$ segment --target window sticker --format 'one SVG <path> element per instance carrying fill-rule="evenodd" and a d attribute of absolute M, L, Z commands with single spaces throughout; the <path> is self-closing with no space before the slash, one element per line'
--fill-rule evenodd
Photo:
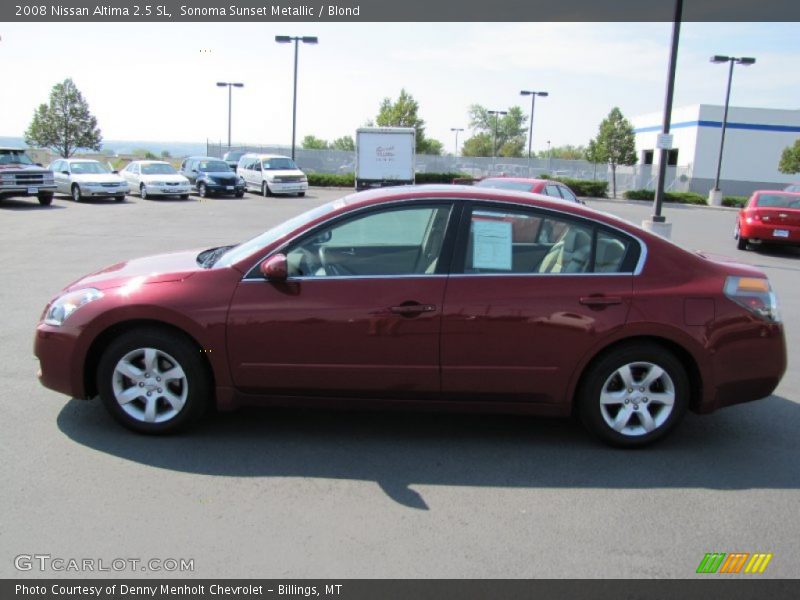
<path fill-rule="evenodd" d="M 473 249 L 472 266 L 476 269 L 489 269 L 510 271 L 512 267 L 512 223 L 507 221 L 474 220 L 472 224 L 473 236 Z"/>

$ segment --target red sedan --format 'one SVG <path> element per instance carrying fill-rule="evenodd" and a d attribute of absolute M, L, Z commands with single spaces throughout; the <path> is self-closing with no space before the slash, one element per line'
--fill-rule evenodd
<path fill-rule="evenodd" d="M 99 396 L 117 421 L 139 432 L 162 433 L 187 425 L 212 404 L 223 410 L 247 404 L 383 407 L 519 413 L 556 416 L 578 414 L 589 429 L 608 443 L 629 447 L 650 443 L 670 431 L 688 409 L 703 413 L 770 395 L 786 369 L 784 334 L 768 279 L 757 269 L 688 252 L 629 223 L 579 205 L 511 191 L 457 186 L 386 188 L 355 194 L 306 212 L 246 242 L 233 246 L 155 256 L 117 264 L 75 281 L 49 303 L 36 330 L 35 349 L 43 385 L 79 399 Z"/>
<path fill-rule="evenodd" d="M 475 187 L 481 187 L 522 191 L 541 194 L 557 199 L 561 199 L 575 203 L 584 204 L 569 187 L 562 183 L 553 180 L 529 178 L 509 177 L 490 177 L 481 180 L 475 184 Z"/>
<path fill-rule="evenodd" d="M 739 213 L 736 224 L 734 234 L 739 250 L 747 250 L 748 244 L 755 245 L 766 243 L 773 244 L 796 245 L 800 244 L 800 192 L 770 191 L 757 191 L 752 194 L 745 206 Z"/>

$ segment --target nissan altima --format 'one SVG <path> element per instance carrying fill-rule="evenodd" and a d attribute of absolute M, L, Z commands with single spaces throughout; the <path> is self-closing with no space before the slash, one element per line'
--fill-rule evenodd
<path fill-rule="evenodd" d="M 99 398 L 120 424 L 143 433 L 167 433 L 189 425 L 211 406 L 227 411 L 242 405 L 313 405 L 331 407 L 377 407 L 496 412 L 550 416 L 577 415 L 589 430 L 607 443 L 630 448 L 651 443 L 673 430 L 687 410 L 702 413 L 766 397 L 776 388 L 787 366 L 784 335 L 774 292 L 763 273 L 752 267 L 682 249 L 627 222 L 586 207 L 524 192 L 463 186 L 411 186 L 361 192 L 315 208 L 240 244 L 136 259 L 110 266 L 68 285 L 47 304 L 34 336 L 41 384 L 75 398 Z"/>

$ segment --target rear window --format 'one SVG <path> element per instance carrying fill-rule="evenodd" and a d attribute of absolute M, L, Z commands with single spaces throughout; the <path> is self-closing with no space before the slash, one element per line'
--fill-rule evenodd
<path fill-rule="evenodd" d="M 783 194 L 760 194 L 758 197 L 755 205 L 759 207 L 792 208 L 800 208 L 800 196 L 796 196 Z"/>
<path fill-rule="evenodd" d="M 480 181 L 476 185 L 476 187 L 480 187 L 500 189 L 506 189 L 526 192 L 530 192 L 532 187 L 530 183 L 515 181 L 492 179 L 488 179 Z"/>

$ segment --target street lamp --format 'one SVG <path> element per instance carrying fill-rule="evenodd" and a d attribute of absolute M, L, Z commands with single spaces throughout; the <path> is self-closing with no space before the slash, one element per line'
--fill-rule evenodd
<path fill-rule="evenodd" d="M 231 144 L 231 101 L 232 103 L 231 91 L 232 87 L 242 88 L 244 85 L 243 83 L 227 82 L 217 82 L 217 87 L 228 87 L 229 95 L 228 125 L 228 147 L 230 150 Z"/>
<path fill-rule="evenodd" d="M 497 150 L 496 146 L 496 142 L 499 116 L 504 116 L 508 114 L 507 111 L 500 111 L 488 110 L 487 114 L 495 117 L 495 124 L 493 138 L 492 158 L 496 157 Z"/>
<path fill-rule="evenodd" d="M 535 101 L 536 96 L 548 97 L 549 93 L 545 91 L 520 90 L 520 95 L 525 96 L 531 96 L 531 108 L 529 128 L 528 145 L 528 174 L 530 177 L 531 159 L 532 128 L 534 115 Z"/>
<path fill-rule="evenodd" d="M 450 130 L 455 133 L 455 142 L 454 153 L 454 157 L 458 157 L 458 136 L 459 132 L 463 132 L 465 130 L 462 128 L 451 128 Z"/>
<path fill-rule="evenodd" d="M 294 42 L 294 77 L 293 100 L 292 135 L 291 158 L 295 160 L 296 119 L 297 83 L 298 59 L 298 42 L 301 41 L 306 44 L 318 44 L 318 38 L 311 36 L 275 36 L 276 43 L 287 43 Z"/>
<path fill-rule="evenodd" d="M 551 141 L 547 140 L 548 165 L 548 172 L 552 172 L 552 160 L 551 145 Z"/>
<path fill-rule="evenodd" d="M 757 59 L 750 57 L 732 57 L 721 55 L 715 55 L 710 58 L 710 62 L 718 64 L 723 63 L 729 63 L 729 69 L 724 110 L 721 135 L 718 163 L 716 173 L 714 187 L 709 193 L 709 203 L 715 205 L 721 205 L 722 196 L 719 185 L 724 145 L 727 123 L 732 77 L 734 64 L 740 64 L 744 66 L 749 66 L 755 63 Z"/>

